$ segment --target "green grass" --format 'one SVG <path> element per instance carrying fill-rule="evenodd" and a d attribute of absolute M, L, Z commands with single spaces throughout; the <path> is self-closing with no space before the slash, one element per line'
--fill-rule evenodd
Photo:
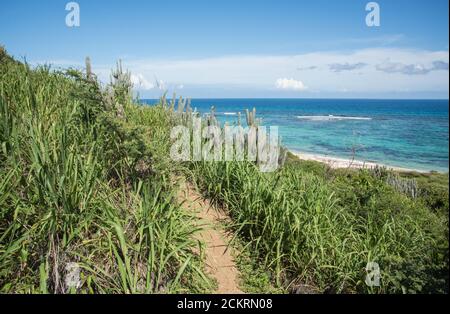
<path fill-rule="evenodd" d="M 419 188 L 419 198 L 425 203 L 427 207 L 436 212 L 448 216 L 449 204 L 449 175 L 447 172 L 446 174 L 434 172 L 428 173 L 413 173 L 400 173 L 401 176 L 409 179 L 413 179 L 417 181 Z"/>
<path fill-rule="evenodd" d="M 208 292 L 212 284 L 204 274 L 202 260 L 194 251 L 199 245 L 192 235 L 196 230 L 193 217 L 181 210 L 174 199 L 173 174 L 178 170 L 167 160 L 171 115 L 163 107 L 145 108 L 133 104 L 130 91 L 119 80 L 126 76 L 122 73 L 108 88 L 102 88 L 96 81 L 77 71 L 53 71 L 48 67 L 31 68 L 13 60 L 0 48 L 0 291 L 4 293 L 142 293 Z M 72 263 L 79 265 L 81 282 L 77 287 L 70 287 L 65 283 L 66 267 Z M 124 107 L 125 117 L 118 111 Z"/>
<path fill-rule="evenodd" d="M 236 264 L 240 274 L 240 280 L 239 285 L 243 292 L 254 294 L 275 294 L 288 293 L 288 290 L 281 286 L 276 286 L 273 273 L 267 270 L 264 266 L 259 263 L 255 262 L 259 259 L 258 255 L 251 251 L 251 247 L 246 243 L 237 237 L 232 244 L 234 248 L 235 256 L 234 256 Z"/>
<path fill-rule="evenodd" d="M 263 265 L 267 273 L 273 273 L 272 285 L 292 292 L 323 293 L 441 293 L 448 292 L 448 208 L 444 211 L 436 211 L 422 197 L 412 198 L 401 192 L 370 171 L 364 170 L 333 170 L 319 163 L 301 161 L 289 155 L 285 165 L 275 173 L 260 173 L 256 164 L 249 162 L 196 162 L 191 165 L 193 178 L 209 198 L 228 211 L 235 224 L 235 231 L 254 254 L 255 264 Z M 367 262 L 377 262 L 381 269 L 381 286 L 371 288 L 365 284 Z"/>
<path fill-rule="evenodd" d="M 176 198 L 175 179 L 184 174 L 197 183 L 204 195 L 230 215 L 239 253 L 237 259 L 243 281 L 243 289 L 249 292 L 336 293 L 448 293 L 448 174 L 389 173 L 384 170 L 334 170 L 320 163 L 301 161 L 289 153 L 283 166 L 273 173 L 261 173 L 254 162 L 196 162 L 174 163 L 169 156 L 171 127 L 180 123 L 188 125 L 193 114 L 188 102 L 181 101 L 176 111 L 174 101 L 167 102 L 165 95 L 157 106 L 139 106 L 131 97 L 129 74 L 119 68 L 113 72 L 113 83 L 102 87 L 93 76 L 75 70 L 55 71 L 47 67 L 31 68 L 12 59 L 0 47 L 0 293 L 154 293 L 211 292 L 215 283 L 203 273 L 203 258 L 196 253 L 201 245 L 193 236 L 197 229 L 193 216 L 181 209 Z M 368 287 L 364 282 L 367 262 L 377 262 L 381 269 L 381 287 Z M 70 287 L 65 281 L 69 265 L 79 265 L 81 279 L 78 286 Z M 217 123 L 211 116 L 208 123 Z"/>

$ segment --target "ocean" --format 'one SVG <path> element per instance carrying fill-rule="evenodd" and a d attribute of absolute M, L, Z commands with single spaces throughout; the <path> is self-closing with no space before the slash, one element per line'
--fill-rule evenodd
<path fill-rule="evenodd" d="M 201 113 L 207 113 L 215 105 L 217 118 L 222 122 L 228 121 L 231 123 L 237 119 L 237 113 L 241 112 L 243 124 L 245 125 L 245 109 L 256 108 L 257 118 L 261 118 L 265 126 L 278 126 L 283 145 L 292 151 L 344 158 L 354 157 L 359 160 L 371 161 L 387 165 L 429 171 L 449 172 L 449 100 L 389 100 L 359 99 L 192 99 L 191 106 Z M 157 100 L 142 100 L 147 104 L 154 104 Z"/>

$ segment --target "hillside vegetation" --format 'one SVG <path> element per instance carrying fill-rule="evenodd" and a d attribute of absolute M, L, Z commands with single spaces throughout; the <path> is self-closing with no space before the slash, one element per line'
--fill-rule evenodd
<path fill-rule="evenodd" d="M 144 108 L 132 104 L 129 76 L 119 68 L 112 73 L 113 81 L 109 86 L 101 87 L 92 73 L 82 73 L 76 70 L 54 71 L 47 67 L 32 69 L 26 64 L 16 63 L 0 49 L 0 291 L 4 293 L 69 293 L 143 293 L 202 292 L 211 285 L 203 273 L 200 256 L 193 253 L 198 244 L 191 235 L 197 230 L 190 215 L 180 210 L 174 199 L 172 176 L 175 170 L 167 159 L 171 118 L 169 112 L 158 106 Z M 77 267 L 82 280 L 74 285 L 66 282 L 65 277 Z"/>
<path fill-rule="evenodd" d="M 102 86 L 90 70 L 89 59 L 85 71 L 52 69 L 45 66 L 34 68 L 15 61 L 0 49 L 0 293 L 149 293 L 212 292 L 213 283 L 204 273 L 204 258 L 195 235 L 198 228 L 192 215 L 181 209 L 176 199 L 176 179 L 181 176 L 189 178 L 203 194 L 230 216 L 232 223 L 228 226 L 251 257 L 252 263 L 267 273 L 273 285 L 294 293 L 448 293 L 448 174 L 394 173 L 381 168 L 370 170 L 331 169 L 321 163 L 301 161 L 289 153 L 276 172 L 262 173 L 254 161 L 174 163 L 170 158 L 170 131 L 175 124 L 189 125 L 193 112 L 185 100 L 167 102 L 165 95 L 155 106 L 144 106 L 133 100 L 129 73 L 122 70 L 120 63 L 112 73 L 112 83 Z M 381 271 L 381 286 L 366 286 L 366 265 L 376 261 Z M 80 273 L 80 281 L 72 285 L 67 279 L 74 269 Z"/>

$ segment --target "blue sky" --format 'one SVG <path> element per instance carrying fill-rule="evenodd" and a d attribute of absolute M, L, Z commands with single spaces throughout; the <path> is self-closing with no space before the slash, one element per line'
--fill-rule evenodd
<path fill-rule="evenodd" d="M 238 1 L 147 1 L 79 0 L 80 12 L 80 27 L 70 29 L 65 23 L 67 1 L 57 0 L 3 0 L 0 9 L 0 43 L 12 54 L 18 58 L 26 57 L 32 63 L 52 63 L 58 66 L 81 66 L 85 56 L 89 55 L 100 78 L 107 82 L 109 70 L 119 58 L 132 73 L 137 89 L 143 97 L 157 97 L 161 92 L 159 86 L 189 97 L 339 97 L 400 98 L 448 98 L 448 0 L 379 0 L 381 23 L 380 27 L 367 27 L 365 6 L 369 1 L 354 0 Z"/>

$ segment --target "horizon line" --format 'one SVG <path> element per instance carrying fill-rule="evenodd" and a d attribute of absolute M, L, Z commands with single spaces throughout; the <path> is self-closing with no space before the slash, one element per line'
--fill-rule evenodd
<path fill-rule="evenodd" d="M 379 98 L 357 97 L 351 97 L 347 98 L 335 97 L 337 98 L 329 97 L 322 97 L 324 98 L 316 97 L 208 97 L 184 97 L 182 98 L 205 100 L 209 100 L 228 99 L 232 100 L 239 99 L 271 99 L 302 100 L 315 100 L 313 99 L 322 100 L 388 100 L 401 101 L 414 100 L 431 101 L 436 100 L 445 101 L 449 101 L 449 98 Z M 157 100 L 160 98 L 138 98 L 141 100 Z M 166 97 L 166 99 L 172 99 L 172 97 Z M 177 99 L 180 97 L 178 96 L 175 98 Z"/>

